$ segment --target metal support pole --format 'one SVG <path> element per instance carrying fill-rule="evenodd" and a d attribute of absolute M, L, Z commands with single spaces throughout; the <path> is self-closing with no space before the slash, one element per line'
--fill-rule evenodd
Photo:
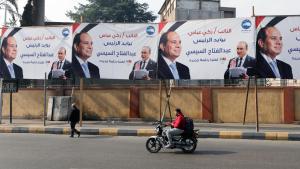
<path fill-rule="evenodd" d="M 10 124 L 12 124 L 12 92 L 10 92 Z"/>
<path fill-rule="evenodd" d="M 83 78 L 80 78 L 80 127 L 82 127 L 82 120 L 83 106 Z"/>
<path fill-rule="evenodd" d="M 258 101 L 257 86 L 257 79 L 258 78 L 254 77 L 255 81 L 255 98 L 256 112 L 256 132 L 259 132 L 259 124 L 258 109 Z"/>
<path fill-rule="evenodd" d="M 168 95 L 168 99 L 167 102 L 169 111 L 170 119 L 172 122 L 172 117 L 170 105 L 170 101 L 171 93 L 172 86 L 172 82 L 170 79 L 169 84 L 169 91 L 167 95 Z"/>
<path fill-rule="evenodd" d="M 160 108 L 159 113 L 160 111 L 160 116 L 159 120 L 161 123 L 162 119 L 162 80 L 160 80 L 159 83 L 159 92 L 160 104 Z"/>
<path fill-rule="evenodd" d="M 244 114 L 243 121 L 243 125 L 245 125 L 246 114 L 248 101 L 248 97 L 250 88 L 250 83 L 251 77 L 249 77 L 247 85 L 246 98 L 245 103 Z"/>
<path fill-rule="evenodd" d="M 168 107 L 170 115 L 171 121 L 172 121 L 171 111 L 170 106 L 170 102 L 169 102 L 171 95 L 172 88 L 172 84 L 170 80 L 169 83 L 170 81 L 169 86 L 165 80 L 166 98 L 166 103 L 164 111 L 162 117 L 163 117 L 162 120 L 163 122 L 163 119 L 167 110 Z"/>
<path fill-rule="evenodd" d="M 44 107 L 43 122 L 45 127 L 46 125 L 46 115 L 47 117 L 46 110 L 47 96 L 46 90 L 47 86 L 46 85 L 47 74 L 45 71 L 44 85 Z"/>
<path fill-rule="evenodd" d="M 2 109 L 3 101 L 2 103 L 3 98 L 2 91 L 2 85 L 3 79 L 0 79 L 0 125 L 2 122 Z"/>

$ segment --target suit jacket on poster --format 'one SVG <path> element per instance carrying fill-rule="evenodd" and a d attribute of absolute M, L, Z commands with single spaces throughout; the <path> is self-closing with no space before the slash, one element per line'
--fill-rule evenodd
<path fill-rule="evenodd" d="M 267 62 L 260 53 L 258 54 L 257 55 L 257 61 L 256 68 L 255 70 L 258 78 L 276 78 L 276 77 L 271 68 Z M 281 78 L 282 79 L 293 79 L 292 69 L 290 65 L 280 60 L 276 59 L 277 67 L 278 67 Z"/>
<path fill-rule="evenodd" d="M 248 55 L 244 56 L 246 57 L 244 62 L 242 66 L 242 67 L 247 68 L 254 68 L 256 64 L 256 62 L 255 58 L 252 57 Z M 236 67 L 238 63 L 237 58 L 233 58 L 231 59 L 230 59 L 228 64 L 226 72 L 224 74 L 224 79 L 228 79 L 232 77 L 229 77 L 229 70 L 231 61 L 235 59 L 236 61 Z M 247 74 L 249 75 L 248 72 Z"/>
<path fill-rule="evenodd" d="M 157 64 L 154 60 L 150 59 L 149 59 L 148 63 L 145 69 L 148 71 L 149 71 L 149 77 L 152 79 L 156 79 L 157 73 L 156 75 L 157 68 Z M 136 61 L 134 64 L 133 68 L 129 76 L 129 79 L 132 80 L 134 79 L 134 69 L 136 65 L 137 64 L 143 62 L 141 61 Z"/>
<path fill-rule="evenodd" d="M 157 75 L 158 79 L 174 79 L 173 75 L 169 67 L 163 58 L 163 56 L 159 55 L 158 58 L 158 70 Z M 181 79 L 190 79 L 190 73 L 189 68 L 185 65 L 181 63 L 177 62 L 176 61 L 176 65 L 180 80 Z"/>
<path fill-rule="evenodd" d="M 76 77 L 75 78 L 79 77 L 80 78 L 85 78 L 85 75 L 79 62 L 76 57 L 73 56 L 72 59 L 72 76 Z M 90 77 L 93 78 L 100 78 L 100 72 L 98 67 L 92 63 L 90 62 L 88 62 L 88 66 L 90 74 Z"/>
<path fill-rule="evenodd" d="M 12 78 L 10 74 L 9 70 L 5 62 L 3 57 L 1 55 L 0 60 L 0 77 L 6 79 L 10 79 Z M 23 72 L 22 68 L 18 65 L 14 63 L 13 62 L 13 67 L 15 74 L 15 79 L 23 79 Z"/>
<path fill-rule="evenodd" d="M 71 62 L 67 60 L 66 59 L 62 67 L 62 68 L 65 72 L 65 76 L 68 78 L 71 78 L 70 72 L 72 68 Z M 51 79 L 52 77 L 52 72 L 54 63 L 58 63 L 58 61 L 55 62 L 54 61 L 51 67 L 51 70 L 48 75 L 48 79 Z"/>

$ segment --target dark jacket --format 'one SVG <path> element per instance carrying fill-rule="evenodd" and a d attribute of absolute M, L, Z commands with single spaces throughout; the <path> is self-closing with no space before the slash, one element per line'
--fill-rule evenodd
<path fill-rule="evenodd" d="M 169 67 L 163 58 L 163 56 L 159 55 L 158 58 L 158 70 L 157 75 L 158 79 L 174 79 L 173 75 Z M 185 65 L 181 63 L 177 62 L 176 63 L 176 67 L 178 71 L 179 77 L 181 79 L 190 79 L 190 73 L 189 68 Z"/>
<path fill-rule="evenodd" d="M 242 66 L 242 67 L 247 68 L 254 68 L 256 64 L 256 62 L 255 58 L 252 57 L 248 55 L 244 56 L 246 57 L 244 62 Z M 235 59 L 236 61 L 236 67 L 238 63 L 237 58 L 233 58 L 231 59 L 230 59 L 228 64 L 227 69 L 224 74 L 224 79 L 228 79 L 232 77 L 229 77 L 229 74 L 230 62 Z M 247 74 L 249 75 L 248 71 Z"/>
<path fill-rule="evenodd" d="M 255 70 L 258 78 L 276 78 L 276 77 L 271 68 L 267 62 L 259 52 L 256 59 L 257 59 L 256 69 Z M 278 67 L 281 78 L 282 79 L 293 79 L 292 69 L 290 65 L 280 60 L 276 59 L 277 67 Z"/>
<path fill-rule="evenodd" d="M 73 123 L 75 123 L 79 122 L 80 118 L 80 110 L 75 106 L 73 106 L 72 109 L 69 120 Z"/>
<path fill-rule="evenodd" d="M 66 59 L 62 67 L 62 68 L 65 72 L 65 76 L 68 78 L 71 78 L 71 76 L 70 72 L 72 68 L 71 62 L 67 60 Z M 48 75 L 48 79 L 51 79 L 52 77 L 52 72 L 54 63 L 57 63 L 58 61 L 55 62 L 54 61 L 51 67 L 51 70 Z"/>
<path fill-rule="evenodd" d="M 85 75 L 79 62 L 75 56 L 73 56 L 72 61 L 72 76 L 75 78 L 85 78 Z M 88 66 L 90 73 L 90 77 L 93 78 L 98 78 L 99 80 L 100 76 L 100 72 L 98 67 L 90 62 L 88 62 Z"/>
<path fill-rule="evenodd" d="M 0 60 L 0 74 L 1 78 L 7 79 L 11 79 L 12 78 L 10 74 L 9 70 L 5 62 L 3 57 L 1 55 Z M 14 63 L 13 62 L 13 67 L 15 74 L 15 79 L 23 79 L 23 72 L 22 68 L 18 65 Z"/>
<path fill-rule="evenodd" d="M 148 71 L 149 71 L 149 77 L 152 79 L 156 79 L 157 73 L 156 75 L 157 69 L 157 64 L 154 60 L 150 59 L 149 59 L 148 63 L 145 69 Z M 129 76 L 129 79 L 132 80 L 134 79 L 134 69 L 136 65 L 137 64 L 142 62 L 143 61 L 139 61 L 135 62 L 132 70 Z"/>

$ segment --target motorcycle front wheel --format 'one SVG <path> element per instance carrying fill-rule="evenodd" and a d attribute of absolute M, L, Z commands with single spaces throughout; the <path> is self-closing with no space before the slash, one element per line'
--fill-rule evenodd
<path fill-rule="evenodd" d="M 185 153 L 193 153 L 195 150 L 197 146 L 197 140 L 193 138 L 187 138 L 183 141 L 185 142 L 185 146 L 183 146 L 182 151 Z"/>
<path fill-rule="evenodd" d="M 159 152 L 162 147 L 162 145 L 154 138 L 149 138 L 146 142 L 146 149 L 151 153 L 155 153 Z"/>

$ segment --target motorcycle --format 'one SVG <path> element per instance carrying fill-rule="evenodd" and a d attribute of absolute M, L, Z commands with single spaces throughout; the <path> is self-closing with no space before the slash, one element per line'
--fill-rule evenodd
<path fill-rule="evenodd" d="M 185 153 L 192 153 L 196 150 L 197 144 L 198 130 L 194 130 L 190 131 L 184 131 L 181 135 L 175 136 L 172 137 L 172 142 L 173 140 L 174 146 L 170 148 L 172 149 L 177 148 L 182 150 Z M 166 125 L 159 121 L 154 123 L 156 132 L 156 136 L 151 136 L 147 139 L 146 144 L 146 149 L 151 153 L 156 153 L 160 151 L 162 147 L 165 147 L 168 143 L 168 139 L 166 135 L 166 130 L 163 129 L 168 125 Z"/>

